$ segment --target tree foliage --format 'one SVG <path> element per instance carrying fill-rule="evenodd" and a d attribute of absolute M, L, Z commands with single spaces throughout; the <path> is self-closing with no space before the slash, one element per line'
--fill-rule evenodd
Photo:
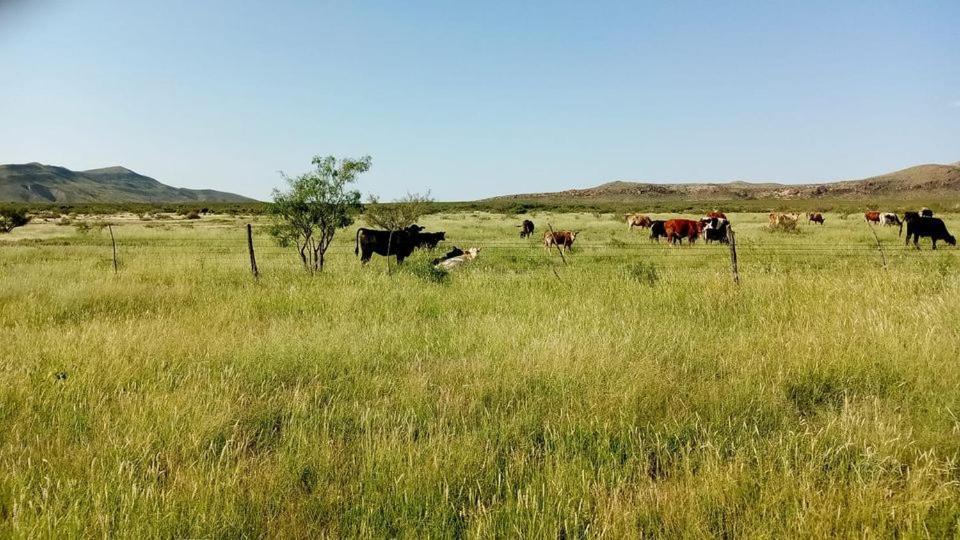
<path fill-rule="evenodd" d="M 343 158 L 339 160 L 332 156 L 315 156 L 312 161 L 315 170 L 292 178 L 284 175 L 289 187 L 287 191 L 273 190 L 271 213 L 276 217 L 270 232 L 281 245 L 296 245 L 302 264 L 311 272 L 323 269 L 326 252 L 337 229 L 351 225 L 360 209 L 360 192 L 348 188 L 360 174 L 369 170 L 372 161 L 369 155 L 358 159 Z"/>
<path fill-rule="evenodd" d="M 0 211 L 0 233 L 9 233 L 14 229 L 25 225 L 32 219 L 24 210 L 15 208 L 2 208 Z"/>
<path fill-rule="evenodd" d="M 431 210 L 433 202 L 428 191 L 426 194 L 410 193 L 391 203 L 380 203 L 375 196 L 370 196 L 364 212 L 364 220 L 372 226 L 392 231 L 398 231 L 406 228 L 414 224 L 425 214 Z"/>

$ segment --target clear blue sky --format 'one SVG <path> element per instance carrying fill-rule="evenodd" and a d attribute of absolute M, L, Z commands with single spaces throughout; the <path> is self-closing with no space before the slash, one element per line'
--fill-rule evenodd
<path fill-rule="evenodd" d="M 216 188 L 265 199 L 281 182 L 277 172 L 302 173 L 313 154 L 373 155 L 373 167 L 358 187 L 387 199 L 429 189 L 439 200 L 465 200 L 506 193 L 586 187 L 614 179 L 668 181 L 749 179 L 794 182 L 861 177 L 921 163 L 960 161 L 960 5 L 959 1 L 648 2 L 384 2 L 130 0 L 0 0 L 0 163 L 37 161 L 80 169 L 121 164 L 175 186 Z"/>

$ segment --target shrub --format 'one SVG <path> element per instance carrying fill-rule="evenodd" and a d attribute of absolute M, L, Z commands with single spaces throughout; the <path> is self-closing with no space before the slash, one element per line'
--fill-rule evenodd
<path fill-rule="evenodd" d="M 79 222 L 74 226 L 78 233 L 83 234 L 88 234 L 91 230 L 91 226 L 86 222 Z"/>
<path fill-rule="evenodd" d="M 194 210 L 189 212 L 185 215 L 185 219 L 192 220 L 200 219 L 201 218 L 200 213 Z"/>
<path fill-rule="evenodd" d="M 24 210 L 14 209 L 0 209 L 0 233 L 9 233 L 14 229 L 26 225 L 31 219 Z"/>
<path fill-rule="evenodd" d="M 55 223 L 59 226 L 68 226 L 72 224 L 72 220 L 68 217 L 67 216 L 63 216 Z"/>
<path fill-rule="evenodd" d="M 644 285 L 653 286 L 659 281 L 660 277 L 657 267 L 654 263 L 646 261 L 640 261 L 627 266 L 626 271 L 628 277 Z"/>

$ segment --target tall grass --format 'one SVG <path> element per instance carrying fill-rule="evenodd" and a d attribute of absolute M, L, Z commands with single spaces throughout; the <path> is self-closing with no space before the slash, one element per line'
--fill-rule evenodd
<path fill-rule="evenodd" d="M 585 214 L 536 215 L 535 223 L 583 230 L 566 265 L 534 241 L 520 241 L 513 222 L 501 217 L 446 214 L 427 219 L 430 230 L 447 230 L 448 245 L 485 247 L 478 259 L 437 280 L 415 265 L 388 273 L 382 257 L 361 269 L 348 233 L 337 237 L 326 272 L 311 277 L 302 272 L 294 255 L 257 236 L 261 280 L 249 276 L 242 223 L 197 221 L 195 228 L 152 228 L 133 220 L 116 225 L 123 271 L 113 276 L 107 234 L 39 223 L 15 231 L 0 250 L 0 536 L 238 537 L 379 536 L 433 537 L 712 536 L 955 536 L 960 515 L 957 460 L 960 449 L 960 284 L 957 251 L 903 250 L 894 230 L 878 230 L 889 261 L 882 269 L 872 234 L 858 221 L 832 219 L 797 236 L 765 233 L 766 215 L 732 215 L 740 250 L 741 286 L 730 280 L 726 245 L 670 247 L 654 244 L 622 223 Z"/>

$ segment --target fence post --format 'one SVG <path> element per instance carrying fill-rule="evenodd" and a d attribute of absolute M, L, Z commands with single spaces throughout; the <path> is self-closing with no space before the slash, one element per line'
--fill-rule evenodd
<path fill-rule="evenodd" d="M 118 272 L 118 263 L 116 245 L 114 234 L 112 230 L 112 224 L 108 224 L 108 230 L 110 234 L 112 246 L 113 260 L 113 267 L 116 275 Z"/>
<path fill-rule="evenodd" d="M 727 234 L 728 242 L 730 250 L 731 269 L 733 278 L 735 284 L 739 284 L 738 262 L 737 258 L 735 234 L 731 226 L 728 223 Z"/>
<path fill-rule="evenodd" d="M 256 261 L 253 240 L 252 225 L 248 222 L 247 227 L 247 241 L 251 267 L 252 274 L 255 279 L 258 279 L 259 273 Z"/>

